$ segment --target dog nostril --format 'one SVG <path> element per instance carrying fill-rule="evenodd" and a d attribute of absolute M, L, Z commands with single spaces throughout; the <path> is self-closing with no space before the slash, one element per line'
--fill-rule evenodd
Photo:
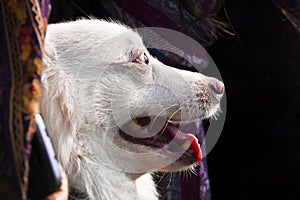
<path fill-rule="evenodd" d="M 210 82 L 209 85 L 212 90 L 216 93 L 219 94 L 223 94 L 224 92 L 224 85 L 221 81 L 217 80 L 214 80 Z"/>

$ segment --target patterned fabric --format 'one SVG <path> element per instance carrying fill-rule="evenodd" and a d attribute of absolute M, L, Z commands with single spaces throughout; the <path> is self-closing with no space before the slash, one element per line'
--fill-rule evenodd
<path fill-rule="evenodd" d="M 105 18 L 113 18 L 121 21 L 133 27 L 161 27 L 171 29 L 185 34 L 192 38 L 204 46 L 209 46 L 216 40 L 217 36 L 216 29 L 211 17 L 215 7 L 220 4 L 221 1 L 213 0 L 191 0 L 187 1 L 169 0 L 165 1 L 155 0 L 113 0 L 111 1 L 106 1 L 100 2 L 106 14 Z M 189 63 L 181 57 L 170 53 L 161 51 L 155 55 L 169 65 L 183 68 L 185 67 L 192 68 L 193 63 Z M 196 55 L 190 55 L 191 57 Z M 197 58 L 201 60 L 202 58 Z"/>
<path fill-rule="evenodd" d="M 31 150 L 31 140 L 35 131 L 35 125 L 34 114 L 38 112 L 39 108 L 38 100 L 40 95 L 40 77 L 42 70 L 42 62 L 43 46 L 45 33 L 49 11 L 49 0 L 1 0 L 0 7 L 0 48 L 1 52 L 0 57 L 0 108 L 1 112 L 0 117 L 0 193 L 1 199 L 27 199 L 27 191 L 29 167 L 29 158 Z"/>

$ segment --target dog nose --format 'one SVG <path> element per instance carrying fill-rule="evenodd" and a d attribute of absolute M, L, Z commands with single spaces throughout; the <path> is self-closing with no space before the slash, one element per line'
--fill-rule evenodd
<path fill-rule="evenodd" d="M 223 82 L 220 81 L 216 79 L 211 79 L 208 84 L 211 90 L 215 92 L 215 93 L 220 95 L 224 93 L 224 86 Z"/>

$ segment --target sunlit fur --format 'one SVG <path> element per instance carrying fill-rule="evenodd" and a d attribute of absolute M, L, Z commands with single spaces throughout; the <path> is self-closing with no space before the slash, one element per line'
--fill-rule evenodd
<path fill-rule="evenodd" d="M 117 23 L 97 20 L 79 20 L 74 22 L 62 23 L 48 26 L 45 44 L 44 68 L 42 80 L 43 85 L 41 103 L 41 111 L 54 146 L 57 158 L 64 168 L 69 178 L 70 186 L 87 195 L 89 199 L 99 200 L 104 199 L 124 199 L 128 200 L 139 199 L 158 199 L 155 186 L 148 172 L 158 171 L 157 166 L 162 163 L 172 161 L 171 157 L 160 150 L 154 151 L 152 147 L 134 144 L 121 138 L 118 131 L 120 124 L 124 124 L 131 118 L 149 115 L 156 116 L 162 112 L 169 120 L 186 121 L 208 118 L 214 115 L 218 110 L 220 97 L 211 90 L 209 83 L 218 81 L 198 73 L 194 73 L 168 67 L 149 55 L 139 35 L 125 26 Z M 145 52 L 149 59 L 149 65 L 132 62 L 132 55 Z M 184 162 L 176 161 L 175 165 L 165 166 L 164 170 L 176 171 L 187 168 Z M 144 155 L 132 157 L 132 153 Z M 148 156 L 142 153 L 154 152 Z M 131 116 L 127 116 L 129 110 Z"/>

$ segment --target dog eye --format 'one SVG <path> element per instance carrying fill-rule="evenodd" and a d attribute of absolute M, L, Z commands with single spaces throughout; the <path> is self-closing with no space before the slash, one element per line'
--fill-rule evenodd
<path fill-rule="evenodd" d="M 148 64 L 149 63 L 149 59 L 146 54 L 147 53 L 141 53 L 137 58 L 132 61 L 135 62 L 140 63 L 143 64 L 141 63 Z"/>

